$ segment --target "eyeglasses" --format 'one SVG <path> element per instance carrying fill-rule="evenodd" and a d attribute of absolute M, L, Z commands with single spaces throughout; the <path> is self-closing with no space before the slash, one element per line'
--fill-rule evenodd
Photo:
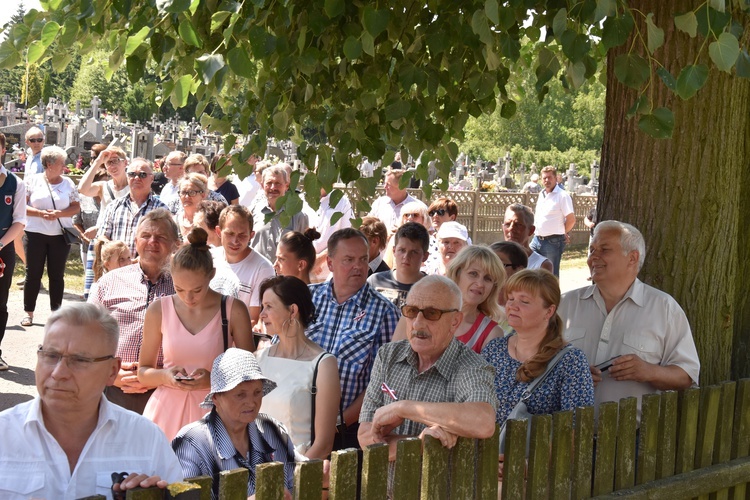
<path fill-rule="evenodd" d="M 408 214 L 403 214 L 403 217 L 406 218 L 416 218 L 420 217 L 421 214 L 415 213 L 406 213 Z"/>
<path fill-rule="evenodd" d="M 436 215 L 440 216 L 444 216 L 446 213 L 447 212 L 446 209 L 439 209 L 435 210 L 431 210 L 427 213 L 430 217 L 434 217 Z"/>
<path fill-rule="evenodd" d="M 205 192 L 202 190 L 189 190 L 187 191 L 181 191 L 180 190 L 179 195 L 185 197 L 192 197 Z"/>
<path fill-rule="evenodd" d="M 415 306 L 407 305 L 403 305 L 401 308 L 402 315 L 410 319 L 415 319 L 421 311 L 424 317 L 424 318 L 430 321 L 434 321 L 438 320 L 446 313 L 458 311 L 458 309 L 451 309 L 445 310 L 429 307 L 422 309 Z"/>
<path fill-rule="evenodd" d="M 167 165 L 170 167 L 178 167 L 183 166 L 183 163 L 168 163 Z"/>
<path fill-rule="evenodd" d="M 516 267 L 512 264 L 504 264 L 502 265 L 506 268 L 514 268 Z"/>
<path fill-rule="evenodd" d="M 106 162 L 106 165 L 111 167 L 112 166 L 116 166 L 123 162 L 125 160 L 121 158 L 115 158 L 117 159 L 113 159 Z"/>
<path fill-rule="evenodd" d="M 38 360 L 44 365 L 50 367 L 55 367 L 64 358 L 66 359 L 68 368 L 74 371 L 84 371 L 95 363 L 113 359 L 116 357 L 111 355 L 94 358 L 90 358 L 76 355 L 64 355 L 57 352 L 44 350 L 40 344 L 37 352 Z"/>
<path fill-rule="evenodd" d="M 27 140 L 29 141 L 27 142 L 32 143 L 41 143 L 45 140 L 42 138 L 31 138 Z"/>
<path fill-rule="evenodd" d="M 136 177 L 140 179 L 144 179 L 150 175 L 152 174 L 145 172 L 127 172 L 127 176 L 132 179 L 136 178 Z"/>

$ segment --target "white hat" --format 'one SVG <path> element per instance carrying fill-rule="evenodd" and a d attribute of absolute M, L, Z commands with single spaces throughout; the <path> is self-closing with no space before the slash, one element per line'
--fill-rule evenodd
<path fill-rule="evenodd" d="M 469 238 L 467 228 L 463 225 L 457 222 L 453 221 L 442 222 L 437 234 L 438 239 L 453 238 L 457 238 L 462 240 L 468 242 Z"/>
<path fill-rule="evenodd" d="M 236 348 L 229 348 L 214 360 L 211 372 L 211 391 L 200 405 L 204 408 L 212 408 L 214 404 L 212 398 L 213 394 L 230 391 L 242 382 L 262 379 L 264 396 L 277 387 L 276 383 L 263 375 L 255 357 L 251 352 Z"/>

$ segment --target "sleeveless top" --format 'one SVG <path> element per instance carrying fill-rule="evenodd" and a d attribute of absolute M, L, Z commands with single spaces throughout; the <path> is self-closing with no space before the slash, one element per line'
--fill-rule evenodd
<path fill-rule="evenodd" d="M 111 178 L 102 189 L 102 193 L 100 209 L 103 212 L 107 205 L 111 202 L 129 194 L 130 188 L 127 183 L 122 189 L 118 190 L 114 187 L 114 182 Z"/>
<path fill-rule="evenodd" d="M 532 255 L 528 256 L 528 260 L 527 269 L 536 269 L 541 268 L 542 264 L 548 259 L 540 254 L 532 250 Z"/>
<path fill-rule="evenodd" d="M 479 312 L 477 318 L 469 330 L 464 334 L 456 338 L 461 342 L 478 354 L 480 354 L 483 345 L 486 339 L 494 327 L 499 324 L 483 314 L 484 313 Z"/>

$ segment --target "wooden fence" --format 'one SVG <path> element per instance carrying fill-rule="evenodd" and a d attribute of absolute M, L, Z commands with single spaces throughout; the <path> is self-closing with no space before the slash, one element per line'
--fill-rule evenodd
<path fill-rule="evenodd" d="M 680 499 L 684 498 L 719 499 L 749 499 L 750 490 L 750 378 L 714 386 L 643 396 L 640 426 L 637 425 L 637 403 L 634 397 L 600 405 L 596 434 L 593 407 L 533 417 L 530 450 L 526 458 L 526 420 L 509 421 L 501 495 L 502 499 L 577 499 L 594 498 Z M 400 500 L 481 499 L 498 499 L 498 441 L 496 436 L 486 440 L 460 439 L 452 450 L 444 449 L 437 440 L 427 438 L 423 447 L 420 440 L 412 438 L 399 442 L 393 485 L 393 498 Z M 388 451 L 385 445 L 373 445 L 363 451 L 361 499 L 385 499 L 387 494 Z M 329 499 L 357 499 L 357 451 L 333 452 L 331 461 Z M 323 462 L 316 460 L 296 465 L 294 498 L 300 500 L 320 500 L 322 492 Z M 282 500 L 284 487 L 283 464 L 269 463 L 256 467 L 257 500 Z M 222 472 L 220 479 L 220 500 L 245 499 L 248 470 Z M 171 485 L 176 488 L 195 488 L 176 498 L 209 499 L 211 478 L 190 479 L 201 486 Z M 136 500 L 162 498 L 161 490 L 128 491 L 127 498 Z"/>
<path fill-rule="evenodd" d="M 473 242 L 487 244 L 503 240 L 502 231 L 502 225 L 506 208 L 511 204 L 516 203 L 524 204 L 534 210 L 539 195 L 516 192 L 484 192 L 477 190 L 467 190 L 433 191 L 430 197 L 426 197 L 421 189 L 408 189 L 409 194 L 429 205 L 433 200 L 445 196 L 451 198 L 457 203 L 459 215 L 457 221 L 467 227 Z M 591 208 L 596 206 L 597 198 L 593 196 L 571 194 L 576 218 L 576 224 L 571 232 L 571 244 L 588 244 L 589 229 L 584 226 L 583 221 Z M 357 202 L 363 199 L 361 192 L 353 188 L 343 188 L 353 206 L 357 207 Z M 383 189 L 378 189 L 375 196 L 367 199 L 371 203 L 379 196 L 384 194 Z M 368 212 L 360 210 L 358 215 L 363 216 Z"/>

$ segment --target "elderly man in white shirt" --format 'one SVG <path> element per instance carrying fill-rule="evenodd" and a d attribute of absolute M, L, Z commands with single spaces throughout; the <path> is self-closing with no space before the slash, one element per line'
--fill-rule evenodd
<path fill-rule="evenodd" d="M 0 426 L 4 435 L 0 452 L 0 497 L 7 500 L 34 498 L 74 499 L 98 494 L 112 499 L 112 473 L 126 472 L 130 473 L 124 481 L 114 486 L 115 490 L 157 486 L 164 488 L 167 484 L 182 480 L 181 467 L 166 438 L 159 428 L 146 418 L 108 402 L 103 393 L 104 387 L 113 383 L 120 367 L 120 359 L 115 357 L 118 339 L 118 325 L 106 310 L 96 305 L 80 303 L 64 307 L 53 313 L 46 324 L 43 343 L 37 352 L 36 381 L 39 397 L 0 413 Z"/>
<path fill-rule="evenodd" d="M 367 215 L 380 219 L 386 226 L 389 236 L 395 232 L 401 224 L 401 209 L 406 204 L 412 202 L 424 203 L 408 194 L 406 188 L 399 188 L 400 181 L 405 171 L 391 168 L 385 174 L 384 182 L 385 196 L 381 196 L 373 202 L 370 213 Z"/>
<path fill-rule="evenodd" d="M 564 321 L 564 338 L 586 354 L 595 384 L 595 402 L 597 406 L 603 401 L 619 401 L 622 397 L 637 396 L 639 408 L 642 395 L 663 390 L 677 390 L 687 388 L 699 381 L 700 363 L 688 320 L 678 303 L 669 295 L 641 282 L 637 277 L 645 257 L 645 243 L 642 235 L 634 226 L 616 221 L 603 221 L 595 229 L 588 260 L 594 285 L 563 294 L 558 312 Z"/>
<path fill-rule="evenodd" d="M 552 262 L 554 275 L 559 277 L 560 263 L 565 246 L 569 241 L 568 232 L 572 230 L 575 225 L 576 220 L 572 200 L 569 194 L 557 185 L 555 167 L 547 166 L 542 169 L 542 179 L 544 188 L 538 196 L 535 214 L 535 224 L 536 228 L 534 237 L 530 245 L 531 250 L 541 254 Z"/>

